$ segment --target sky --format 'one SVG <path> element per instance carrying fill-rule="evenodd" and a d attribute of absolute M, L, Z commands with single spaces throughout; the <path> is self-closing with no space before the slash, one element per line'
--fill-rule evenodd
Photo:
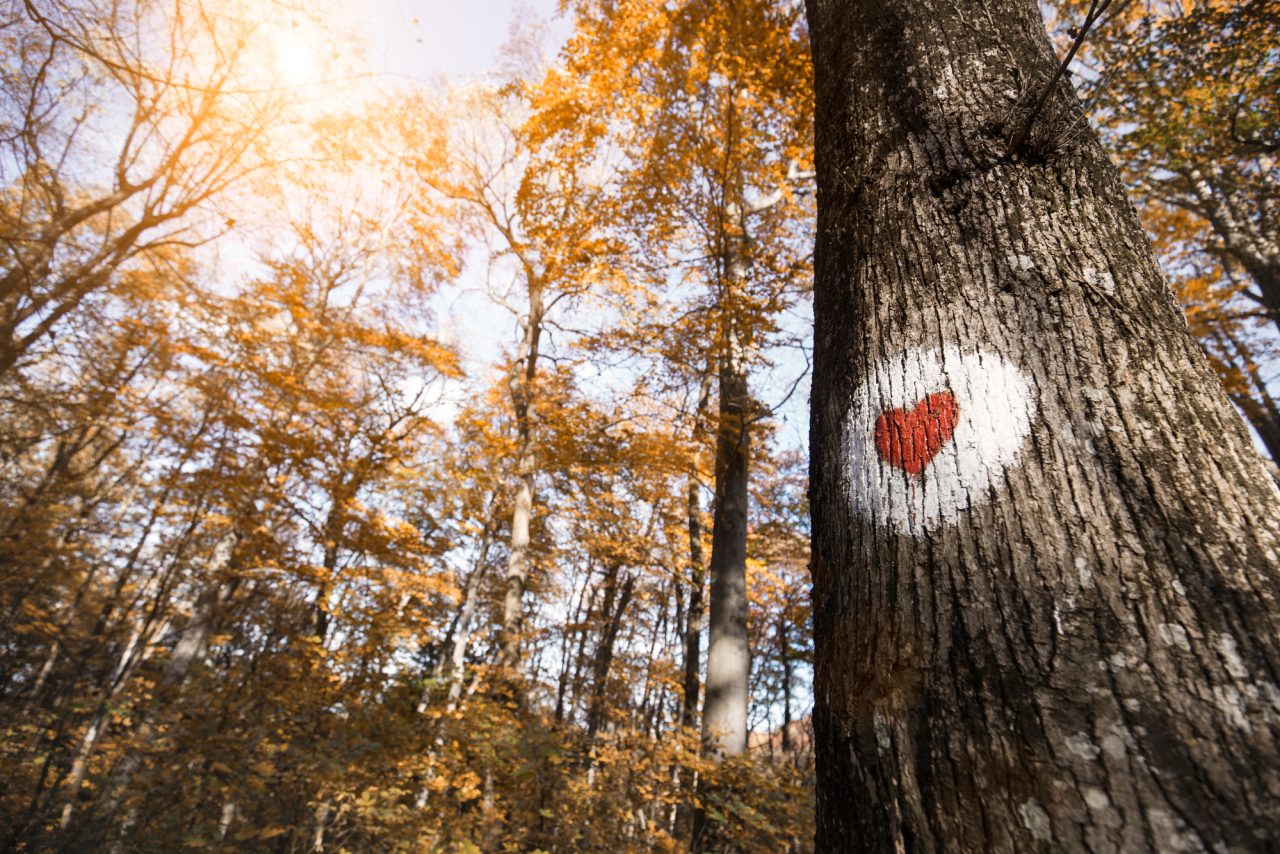
<path fill-rule="evenodd" d="M 495 67 L 502 45 L 507 41 L 513 21 L 529 17 L 540 22 L 554 18 L 557 8 L 556 0 L 433 0 L 376 0 L 357 5 L 367 10 L 365 22 L 371 64 L 378 69 L 423 80 L 432 80 L 444 75 L 451 78 L 481 76 Z M 553 36 L 568 31 L 561 21 L 559 28 L 553 27 Z"/>

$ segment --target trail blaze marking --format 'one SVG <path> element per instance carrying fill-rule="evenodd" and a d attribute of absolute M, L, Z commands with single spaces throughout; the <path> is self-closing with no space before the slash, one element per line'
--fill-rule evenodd
<path fill-rule="evenodd" d="M 949 390 L 928 395 L 912 409 L 894 408 L 883 412 L 877 420 L 874 432 L 875 444 L 881 458 L 911 474 L 919 474 L 935 458 L 944 444 L 952 438 L 959 416 L 959 408 L 954 395 Z"/>
<path fill-rule="evenodd" d="M 948 347 L 940 349 L 908 350 L 874 364 L 853 393 L 847 413 L 844 452 L 847 493 L 854 511 L 875 524 L 900 533 L 919 536 L 957 521 L 961 514 L 988 501 L 1006 487 L 1006 473 L 1017 464 L 1037 410 L 1036 389 L 1027 376 L 1010 361 L 986 349 Z"/>

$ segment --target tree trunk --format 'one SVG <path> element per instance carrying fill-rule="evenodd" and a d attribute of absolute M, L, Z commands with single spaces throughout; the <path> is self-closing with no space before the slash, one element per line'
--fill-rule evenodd
<path fill-rule="evenodd" d="M 721 339 L 718 343 L 719 389 L 710 580 L 710 603 L 708 656 L 703 715 L 703 737 L 715 757 L 742 755 L 746 750 L 750 667 L 750 654 L 747 636 L 746 555 L 751 420 L 754 412 L 748 383 L 746 321 L 741 315 L 740 290 L 745 286 L 750 244 L 747 217 L 768 207 L 748 208 L 735 202 L 725 206 L 720 303 Z M 733 192 L 741 198 L 740 185 Z"/>
<path fill-rule="evenodd" d="M 454 637 L 453 637 L 448 661 L 449 685 L 447 697 L 449 712 L 454 711 L 461 696 L 465 669 L 466 652 L 472 629 L 472 623 L 479 598 L 479 588 L 486 569 L 492 533 L 490 520 L 486 518 L 477 559 L 465 585 L 464 599 Z M 490 502 L 491 511 L 496 498 Z"/>
<path fill-rule="evenodd" d="M 682 727 L 696 727 L 701 690 L 701 639 L 706 617 L 704 598 L 706 578 L 702 540 L 703 530 L 696 457 L 689 466 L 686 500 L 690 563 L 689 600 L 683 628 L 683 686 L 680 722 Z M 693 769 L 685 768 L 677 770 L 677 779 L 680 790 L 689 794 L 688 800 L 682 800 L 675 814 L 674 832 L 683 837 L 687 835 L 691 849 L 695 848 L 704 817 L 695 808 L 694 794 L 697 787 L 697 775 Z M 712 374 L 709 370 L 702 381 L 694 428 L 695 439 L 701 436 L 702 415 L 709 400 Z"/>
<path fill-rule="evenodd" d="M 791 737 L 792 709 L 791 699 L 792 695 L 792 665 L 789 646 L 790 640 L 787 628 L 786 611 L 778 620 L 778 640 L 780 661 L 782 669 L 783 715 L 780 749 L 784 756 L 790 756 L 792 745 Z"/>
<path fill-rule="evenodd" d="M 591 584 L 590 568 L 577 597 L 577 603 L 572 612 L 572 619 L 566 623 L 562 636 L 562 651 L 554 718 L 557 723 L 564 721 L 566 700 L 568 694 L 573 662 L 576 667 L 580 666 L 582 651 L 585 647 L 586 632 L 583 623 L 584 614 L 590 614 L 594 601 L 595 588 Z M 576 633 L 578 639 L 577 658 L 574 654 L 573 641 Z"/>
<path fill-rule="evenodd" d="M 698 495 L 699 487 L 696 472 L 691 472 L 688 479 L 687 492 L 687 508 L 690 562 L 689 602 L 683 628 L 683 693 L 680 722 L 682 726 L 691 727 L 696 725 L 700 695 L 701 641 L 702 631 L 705 625 L 704 592 L 706 581 L 703 559 L 701 509 Z"/>
<path fill-rule="evenodd" d="M 210 557 L 209 583 L 197 598 L 191 613 L 184 625 L 164 670 L 160 684 L 164 696 L 158 701 L 171 702 L 176 698 L 194 667 L 206 655 L 218 621 L 242 580 L 241 576 L 229 574 L 228 570 L 235 565 L 235 552 L 240 539 L 239 532 L 233 530 L 219 540 Z M 161 735 L 152 718 L 160 710 L 154 699 L 153 705 L 142 712 L 134 740 L 135 745 L 126 750 L 103 784 L 103 792 L 94 810 L 102 822 L 113 820 L 119 812 L 135 775 L 142 768 L 146 749 Z M 127 817 L 114 844 L 118 847 L 127 831 L 129 822 Z"/>
<path fill-rule="evenodd" d="M 745 571 L 749 464 L 748 419 L 751 401 L 745 369 L 736 353 L 725 353 L 720 370 L 720 397 L 716 460 L 716 487 L 710 565 L 710 609 L 708 657 L 703 718 L 703 737 L 717 756 L 736 756 L 745 752 L 747 729 L 747 702 L 750 661 L 746 630 L 747 612 Z"/>
<path fill-rule="evenodd" d="M 1025 136 L 1019 132 L 1057 66 L 1037 6 L 1029 0 L 966 4 L 945 0 L 807 0 L 816 75 L 818 196 L 811 483 L 815 628 L 815 722 L 818 756 L 818 851 L 1261 851 L 1280 837 L 1280 640 L 1278 632 L 1280 509 L 1275 486 L 1180 314 L 1113 168 L 1062 81 Z"/>
<path fill-rule="evenodd" d="M 523 620 L 522 600 L 529 572 L 529 545 L 533 498 L 533 480 L 535 468 L 535 448 L 534 425 L 536 415 L 534 393 L 543 308 L 541 287 L 531 280 L 529 284 L 529 312 L 524 321 L 523 335 L 508 383 L 516 424 L 517 440 L 516 487 L 513 505 L 507 579 L 500 644 L 500 665 L 513 671 L 519 670 Z"/>
<path fill-rule="evenodd" d="M 700 696 L 701 636 L 705 624 L 704 593 L 706 582 L 702 540 L 703 532 L 699 490 L 698 468 L 695 456 L 689 467 L 686 500 L 686 508 L 689 542 L 690 573 L 688 609 L 684 625 L 683 673 L 683 695 L 681 711 L 681 726 L 695 727 Z M 696 455 L 704 433 L 704 415 L 709 402 L 713 373 L 708 369 L 701 380 L 692 431 Z"/>
<path fill-rule="evenodd" d="M 104 733 L 109 722 L 113 704 L 130 682 L 133 672 L 144 657 L 151 638 L 147 637 L 148 624 L 141 621 L 134 624 L 134 629 L 107 684 L 89 725 L 82 737 L 64 787 L 65 793 L 59 820 L 59 829 L 65 831 L 71 823 L 72 815 L 89 767 L 89 763 L 100 737 Z"/>
<path fill-rule="evenodd" d="M 619 566 L 613 565 L 606 570 L 605 595 L 599 616 L 600 638 L 592 663 L 592 692 L 588 708 L 587 725 L 588 742 L 593 739 L 602 724 L 606 708 L 606 693 L 609 674 L 614 655 L 615 645 L 623 616 L 632 596 L 635 578 L 631 575 L 627 576 L 619 589 L 618 582 Z"/>

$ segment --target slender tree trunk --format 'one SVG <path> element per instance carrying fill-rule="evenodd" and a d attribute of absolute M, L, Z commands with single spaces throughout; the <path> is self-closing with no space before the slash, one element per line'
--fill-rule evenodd
<path fill-rule="evenodd" d="M 575 632 L 579 638 L 579 657 L 582 649 L 582 638 L 586 637 L 582 625 L 583 613 L 589 613 L 593 600 L 588 601 L 589 592 L 593 595 L 589 572 L 577 596 L 577 601 L 572 613 L 572 618 L 566 625 L 563 631 L 561 665 L 558 680 L 557 697 L 554 716 L 557 724 L 565 719 L 565 704 L 570 680 L 571 664 L 573 660 L 573 643 Z"/>
<path fill-rule="evenodd" d="M 818 195 L 811 469 L 819 851 L 1262 851 L 1280 839 L 1280 607 L 1280 503 L 1273 483 L 1180 314 L 1113 168 L 1061 81 L 1017 151 L 1009 147 L 1057 65 L 1036 4 L 1028 0 L 967 4 L 946 0 L 807 0 L 816 76 Z"/>
<path fill-rule="evenodd" d="M 184 625 L 162 675 L 161 689 L 172 696 L 180 690 L 197 662 L 204 658 L 221 613 L 241 582 L 241 578 L 228 572 L 233 563 L 240 533 L 232 530 L 217 543 L 210 558 L 210 583 L 197 598 L 190 616 Z M 160 734 L 152 719 L 158 708 L 154 705 L 142 713 L 135 740 L 140 747 L 127 750 L 102 786 L 104 790 L 94 811 L 103 822 L 115 819 L 134 777 L 141 768 L 145 750 Z M 118 848 L 129 826 L 127 819 L 113 845 Z"/>
<path fill-rule="evenodd" d="M 696 465 L 691 463 L 688 475 L 686 509 L 688 521 L 690 564 L 689 602 L 684 624 L 683 651 L 684 660 L 683 687 L 680 722 L 682 727 L 696 727 L 700 696 L 701 640 L 706 618 L 704 600 L 706 581 L 702 542 L 702 523 L 699 496 L 700 487 Z M 685 768 L 677 774 L 680 790 L 688 793 L 688 799 L 681 802 L 675 816 L 677 832 L 681 835 L 687 834 L 692 848 L 696 847 L 703 818 L 694 808 L 694 796 L 697 786 L 697 775 L 694 769 Z M 709 371 L 703 381 L 699 409 L 699 419 L 709 396 L 711 376 Z M 695 435 L 699 432 L 695 425 Z"/>
<path fill-rule="evenodd" d="M 687 499 L 690 563 L 689 601 L 683 628 L 683 694 L 681 710 L 681 726 L 691 727 L 696 725 L 700 695 L 701 637 L 705 624 L 704 593 L 706 583 L 702 543 L 701 509 L 699 499 L 699 483 L 695 472 L 690 472 L 688 479 Z"/>
<path fill-rule="evenodd" d="M 780 748 L 784 756 L 789 756 L 792 748 L 791 730 L 792 718 L 792 665 L 789 646 L 790 642 L 785 615 L 779 618 L 778 635 L 779 653 L 783 674 L 782 682 L 783 698 L 783 722 Z"/>
<path fill-rule="evenodd" d="M 714 760 L 741 755 L 746 752 L 750 658 L 747 634 L 747 608 L 745 571 L 749 461 L 748 413 L 751 402 L 744 369 L 729 347 L 719 371 L 720 402 L 716 448 L 716 489 L 713 513 L 712 548 L 709 566 L 710 598 L 707 666 L 701 735 L 707 751 Z M 715 828 L 701 808 L 693 816 L 691 847 L 694 851 L 708 851 L 720 844 Z M 708 794 L 705 779 L 699 785 Z"/>
<path fill-rule="evenodd" d="M 667 700 L 670 682 L 659 677 L 653 666 L 645 669 L 645 682 L 639 707 L 632 705 L 632 728 L 641 732 L 648 738 L 656 738 L 666 725 L 666 711 L 669 707 Z M 649 645 L 645 660 L 649 662 L 656 662 L 660 659 L 659 648 L 668 636 L 668 625 L 669 615 L 664 596 L 659 604 L 658 619 L 652 622 L 649 635 Z M 637 634 L 633 627 L 632 636 Z M 677 581 L 672 587 L 678 587 Z"/>
<path fill-rule="evenodd" d="M 333 592 L 333 585 L 336 579 L 338 556 L 338 542 L 335 536 L 328 534 L 330 526 L 325 526 L 328 537 L 323 554 L 323 576 L 317 590 L 315 600 L 311 607 L 310 624 L 308 633 L 315 638 L 317 642 L 322 648 L 325 642 L 330 621 L 329 610 L 330 605 L 329 600 Z M 336 506 L 329 514 L 332 520 L 337 513 Z"/>
<path fill-rule="evenodd" d="M 230 598 L 239 582 L 239 578 L 230 578 L 218 582 L 203 591 L 197 600 L 191 616 L 184 627 L 164 672 L 163 685 L 169 688 L 176 688 L 184 682 L 196 662 L 205 656 L 221 608 Z"/>
<path fill-rule="evenodd" d="M 508 384 L 515 417 L 517 438 L 516 488 L 513 504 L 510 545 L 500 644 L 500 664 L 516 672 L 520 665 L 520 651 L 523 629 L 523 596 L 529 572 L 529 545 L 533 500 L 533 481 L 535 469 L 535 443 L 534 428 L 536 417 L 534 391 L 543 308 L 541 287 L 531 279 L 529 286 L 529 312 L 524 321 L 523 335 Z"/>
<path fill-rule="evenodd" d="M 703 716 L 703 736 L 715 756 L 739 756 L 746 750 L 750 656 L 747 637 L 746 556 L 749 473 L 750 469 L 750 423 L 753 409 L 747 374 L 747 346 L 741 327 L 737 291 L 745 283 L 748 252 L 746 213 L 739 205 L 727 206 L 732 231 L 726 236 L 725 269 L 721 299 L 722 329 L 719 358 L 719 391 L 711 561 L 708 659 Z"/>
<path fill-rule="evenodd" d="M 714 761 L 746 752 L 750 669 L 750 654 L 747 636 L 746 555 L 750 446 L 749 432 L 752 403 L 748 383 L 746 349 L 738 316 L 737 291 L 745 281 L 747 252 L 746 215 L 740 205 L 730 204 L 725 207 L 730 233 L 725 234 L 720 298 L 721 334 L 717 350 L 719 391 L 715 465 L 715 493 L 712 514 L 712 548 L 708 570 L 710 575 L 707 667 L 701 736 L 706 749 Z M 721 844 L 703 809 L 694 810 L 690 847 L 695 851 L 709 850 Z M 705 797 L 710 792 L 705 779 L 698 783 Z"/>
<path fill-rule="evenodd" d="M 588 634 L 586 627 L 578 627 L 578 644 L 574 659 L 573 675 L 569 687 L 569 714 L 572 715 L 572 710 L 576 708 L 582 693 L 583 669 L 586 659 L 585 651 Z M 584 613 L 589 617 L 594 608 L 596 597 L 599 592 L 599 587 L 592 586 L 588 594 L 586 607 Z"/>
<path fill-rule="evenodd" d="M 229 798 L 224 801 L 220 816 L 218 828 L 218 837 L 220 841 L 225 840 L 237 813 L 237 806 L 235 800 Z"/>
<path fill-rule="evenodd" d="M 363 488 L 366 478 L 366 460 L 355 462 L 347 460 L 328 487 L 330 505 L 323 528 L 324 543 L 323 556 L 323 572 L 312 609 L 309 630 L 322 649 L 326 641 L 331 620 L 330 611 L 330 602 L 339 574 L 338 565 L 349 513 L 348 504 Z"/>
<path fill-rule="evenodd" d="M 747 607 L 745 570 L 749 463 L 748 417 L 751 401 L 744 368 L 730 353 L 720 369 L 720 406 L 716 461 L 716 491 L 710 564 L 710 611 L 708 657 L 703 718 L 703 736 L 717 755 L 736 756 L 745 752 L 747 728 L 747 701 L 750 660 L 746 628 Z"/>
<path fill-rule="evenodd" d="M 631 600 L 635 578 L 629 574 L 619 589 L 617 577 L 621 568 L 612 565 L 607 571 L 605 586 L 605 596 L 600 613 L 601 635 L 592 663 L 592 693 L 588 709 L 587 731 L 589 740 L 593 739 L 604 718 L 607 683 L 622 618 Z"/>
<path fill-rule="evenodd" d="M 485 573 L 492 536 L 492 528 L 490 521 L 486 519 L 479 551 L 476 562 L 466 582 L 464 593 L 464 600 L 451 646 L 448 666 L 449 686 L 447 697 L 449 712 L 454 711 L 461 696 L 465 670 L 466 651 L 469 643 L 475 611 L 478 604 L 480 583 Z"/>
<path fill-rule="evenodd" d="M 702 512 L 699 497 L 700 487 L 696 459 L 691 461 L 687 478 L 686 508 L 689 542 L 689 601 L 684 627 L 683 695 L 680 720 L 682 726 L 691 727 L 696 725 L 700 694 L 701 638 L 705 623 L 704 595 L 706 580 L 702 540 Z M 701 381 L 694 419 L 693 434 L 695 445 L 700 443 L 704 430 L 703 420 L 710 396 L 713 374 L 709 369 Z"/>
<path fill-rule="evenodd" d="M 138 621 L 105 688 L 92 718 L 82 737 L 65 785 L 65 794 L 59 821 L 60 830 L 65 831 L 71 823 L 76 801 L 88 770 L 89 763 L 99 739 L 107 728 L 112 704 L 129 683 L 133 672 L 144 656 L 150 640 L 146 635 L 149 627 L 145 622 Z"/>
<path fill-rule="evenodd" d="M 325 848 L 324 840 L 327 823 L 331 810 L 331 805 L 326 801 L 317 805 L 314 811 L 314 826 L 311 843 L 311 851 L 316 852 L 323 852 Z"/>

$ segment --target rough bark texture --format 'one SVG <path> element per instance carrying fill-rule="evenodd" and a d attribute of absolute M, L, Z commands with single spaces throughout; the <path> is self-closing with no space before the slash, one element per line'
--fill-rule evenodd
<path fill-rule="evenodd" d="M 1280 503 L 1272 481 L 1180 315 L 1113 169 L 1063 83 L 1017 152 L 1007 145 L 1056 64 L 1037 7 L 1029 0 L 970 3 L 953 0 L 808 0 L 816 77 L 818 196 L 811 486 L 814 544 L 819 851 L 1258 851 L 1280 842 L 1280 644 L 1278 634 Z"/>

